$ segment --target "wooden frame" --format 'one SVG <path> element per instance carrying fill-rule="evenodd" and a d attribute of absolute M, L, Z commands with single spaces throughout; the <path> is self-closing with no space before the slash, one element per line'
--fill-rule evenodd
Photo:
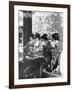
<path fill-rule="evenodd" d="M 24 88 L 37 87 L 52 86 L 57 86 L 66 85 L 70 85 L 70 5 L 59 4 L 55 4 L 41 3 L 26 2 L 22 2 L 10 1 L 9 4 L 9 88 Z M 68 58 L 67 63 L 68 67 L 67 68 L 67 82 L 60 82 L 56 83 L 58 82 L 52 83 L 46 83 L 32 84 L 17 85 L 14 84 L 14 6 L 17 5 L 24 6 L 22 5 L 28 6 L 32 6 L 47 7 L 62 8 L 66 8 L 68 10 L 67 15 L 67 22 L 68 20 L 67 25 L 67 34 L 68 36 L 67 41 L 68 39 L 67 46 L 68 44 L 67 48 L 68 52 L 67 53 L 68 57 L 67 60 Z"/>

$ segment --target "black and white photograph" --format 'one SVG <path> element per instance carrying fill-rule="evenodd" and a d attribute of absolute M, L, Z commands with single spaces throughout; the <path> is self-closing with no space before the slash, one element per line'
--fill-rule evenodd
<path fill-rule="evenodd" d="M 70 26 L 69 28 L 70 19 L 69 15 L 70 11 L 70 6 L 68 5 L 47 4 L 32 3 L 14 2 L 10 2 L 10 31 L 11 29 L 10 34 L 10 55 L 12 55 L 10 58 L 10 87 L 25 87 L 29 86 L 29 87 L 45 86 L 62 85 L 66 85 L 70 83 L 70 72 L 69 74 L 70 66 L 70 47 L 69 49 L 70 41 Z M 12 14 L 15 17 L 11 18 Z M 12 69 L 12 73 L 11 71 Z M 14 82 L 11 82 L 12 81 Z"/>
<path fill-rule="evenodd" d="M 54 12 L 38 11 L 27 11 L 19 10 L 18 13 L 18 22 L 19 22 L 18 26 L 19 30 L 18 29 L 19 35 L 19 39 L 18 37 L 19 41 L 18 48 L 19 50 L 18 55 L 19 53 L 18 57 L 19 61 L 19 79 L 37 78 L 44 78 L 57 77 L 61 77 L 62 75 L 60 68 L 60 63 L 63 47 L 63 13 L 61 12 Z"/>

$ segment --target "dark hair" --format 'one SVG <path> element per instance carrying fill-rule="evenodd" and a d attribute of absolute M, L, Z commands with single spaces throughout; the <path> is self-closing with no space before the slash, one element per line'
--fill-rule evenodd
<path fill-rule="evenodd" d="M 41 37 L 41 39 L 48 40 L 47 35 L 48 34 L 43 34 Z"/>
<path fill-rule="evenodd" d="M 36 38 L 40 39 L 40 35 L 41 34 L 37 33 L 35 34 L 35 38 Z"/>
<path fill-rule="evenodd" d="M 33 33 L 29 36 L 32 37 L 34 40 L 34 34 Z"/>
<path fill-rule="evenodd" d="M 52 33 L 52 38 L 55 40 L 60 40 L 59 35 L 58 33 L 54 33 L 53 35 Z"/>

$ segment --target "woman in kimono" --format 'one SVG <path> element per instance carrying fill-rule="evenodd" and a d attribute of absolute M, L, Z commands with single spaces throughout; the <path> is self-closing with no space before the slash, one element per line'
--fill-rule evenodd
<path fill-rule="evenodd" d="M 52 47 L 49 41 L 48 42 L 47 34 L 45 34 L 41 37 L 44 39 L 45 43 L 45 45 L 43 47 L 43 54 L 45 58 L 46 63 L 45 64 L 46 71 L 49 71 L 50 73 L 51 69 L 51 65 L 52 55 L 51 49 L 52 51 Z"/>
<path fill-rule="evenodd" d="M 41 43 L 41 39 L 40 41 L 41 37 L 39 33 L 36 33 L 35 36 L 35 38 L 34 42 L 35 40 L 34 44 L 34 48 L 33 49 L 35 58 L 34 61 L 34 65 L 36 69 L 37 72 L 38 70 L 38 74 L 39 76 L 38 75 L 39 78 L 42 77 L 43 65 L 44 61 L 45 61 L 41 51 L 43 50 L 40 49 L 41 45 L 40 47 Z"/>
<path fill-rule="evenodd" d="M 40 51 L 40 46 L 39 48 L 40 44 L 40 35 L 41 34 L 37 33 L 36 32 L 35 37 L 33 41 L 31 37 L 30 40 L 26 48 L 25 48 L 27 53 L 26 54 L 26 58 L 25 56 L 26 60 L 26 64 L 30 66 L 27 66 L 24 71 L 24 74 L 25 78 L 38 78 L 42 77 L 42 69 L 43 71 L 42 65 L 44 61 L 45 61 L 43 55 L 42 57 L 39 51 Z"/>
<path fill-rule="evenodd" d="M 24 57 L 27 58 L 32 57 L 33 56 L 33 52 L 34 42 L 34 34 L 31 34 L 30 36 L 30 40 L 26 46 L 24 46 Z"/>
<path fill-rule="evenodd" d="M 54 33 L 52 36 L 53 40 L 53 44 L 51 45 L 55 48 L 52 50 L 52 55 L 51 68 L 53 73 L 60 74 L 60 66 L 59 68 L 60 64 L 60 56 L 62 49 L 61 45 L 60 47 L 61 42 L 60 41 L 59 34 L 58 33 Z"/>
<path fill-rule="evenodd" d="M 40 39 L 40 34 L 38 33 L 35 34 L 34 45 L 33 50 L 34 56 L 38 56 L 39 55 L 39 51 Z"/>
<path fill-rule="evenodd" d="M 31 34 L 30 39 L 30 40 L 26 46 L 24 46 L 23 50 L 24 48 L 24 65 L 23 68 L 24 66 L 23 74 L 23 78 L 33 78 L 34 77 L 33 72 L 33 54 L 34 40 L 34 34 Z"/>

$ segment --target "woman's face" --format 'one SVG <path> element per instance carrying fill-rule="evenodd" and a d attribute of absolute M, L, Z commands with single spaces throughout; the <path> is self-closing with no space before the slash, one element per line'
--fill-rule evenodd
<path fill-rule="evenodd" d="M 34 40 L 32 39 L 34 38 L 30 37 L 30 41 Z"/>
<path fill-rule="evenodd" d="M 36 41 L 39 41 L 39 38 L 35 38 Z"/>
<path fill-rule="evenodd" d="M 39 38 L 36 38 L 35 41 L 35 46 L 39 46 Z"/>
<path fill-rule="evenodd" d="M 43 39 L 42 43 L 43 47 L 45 45 L 45 41 Z"/>

